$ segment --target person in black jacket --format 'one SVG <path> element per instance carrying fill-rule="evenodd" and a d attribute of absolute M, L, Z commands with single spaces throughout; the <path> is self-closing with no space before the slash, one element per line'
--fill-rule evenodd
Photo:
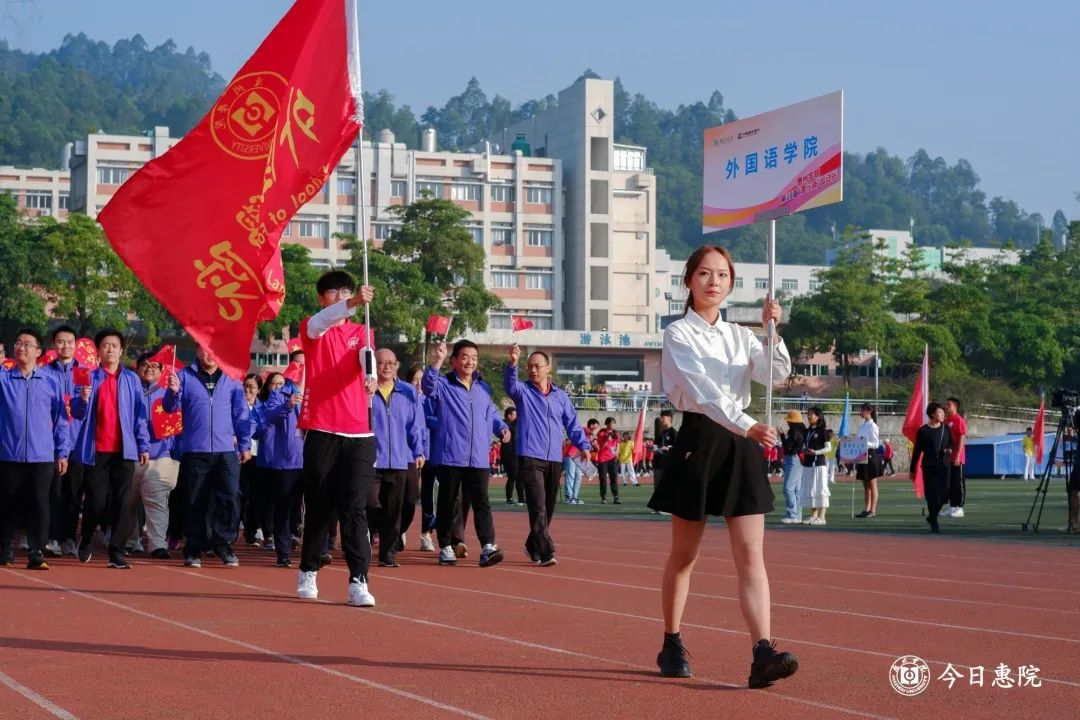
<path fill-rule="evenodd" d="M 516 505 L 520 506 L 525 504 L 525 483 L 523 477 L 519 471 L 519 462 L 516 450 L 517 420 L 517 410 L 511 406 L 504 411 L 504 420 L 510 431 L 510 440 L 501 444 L 501 454 L 502 464 L 506 474 L 506 505 L 515 505 L 514 496 L 516 489 L 517 499 Z"/>
<path fill-rule="evenodd" d="M 925 497 L 928 511 L 926 520 L 932 533 L 940 532 L 938 518 L 942 505 L 948 501 L 952 448 L 952 439 L 949 430 L 944 424 L 946 410 L 938 403 L 930 403 L 927 408 L 928 423 L 918 429 L 911 456 L 910 471 L 913 478 L 921 462 Z"/>

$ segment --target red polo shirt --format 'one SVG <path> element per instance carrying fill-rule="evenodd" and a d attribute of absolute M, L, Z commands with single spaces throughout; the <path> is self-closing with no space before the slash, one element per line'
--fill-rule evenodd
<path fill-rule="evenodd" d="M 119 367 L 114 375 L 103 368 L 104 379 L 98 389 L 97 398 L 95 437 L 96 451 L 100 453 L 114 453 L 123 451 L 119 410 L 118 385 Z"/>

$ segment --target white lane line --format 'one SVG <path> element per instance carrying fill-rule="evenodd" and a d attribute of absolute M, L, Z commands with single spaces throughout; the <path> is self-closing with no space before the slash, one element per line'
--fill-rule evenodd
<path fill-rule="evenodd" d="M 78 720 L 78 718 L 63 708 L 60 707 L 30 688 L 20 683 L 15 679 L 0 671 L 0 683 L 8 687 L 43 709 L 55 717 L 64 720 Z"/>
<path fill-rule="evenodd" d="M 1046 613 L 1057 613 L 1073 615 L 1080 615 L 1080 610 L 1071 610 L 1063 608 L 1050 608 L 946 597 L 915 595 L 905 593 L 812 583 L 799 582 L 776 577 L 770 577 L 771 586 L 787 585 L 844 592 L 853 592 L 893 597 L 909 600 L 923 600 L 935 602 L 976 605 Z M 643 569 L 642 565 L 609 561 L 580 558 L 558 554 L 560 565 L 565 561 L 633 568 L 639 570 Z M 703 571 L 695 571 L 694 577 L 713 577 L 729 579 L 738 578 L 734 573 L 714 573 Z M 646 568 L 662 574 L 663 567 L 647 566 Z"/>
<path fill-rule="evenodd" d="M 35 576 L 21 575 L 19 577 L 95 602 L 235 646 L 345 680 L 374 689 L 379 690 L 438 709 L 475 720 L 492 720 L 486 716 L 417 694 L 320 665 L 226 636 L 172 619 L 162 617 L 113 601 L 47 581 Z"/>
<path fill-rule="evenodd" d="M 367 608 L 363 614 L 374 614 L 398 620 L 438 629 L 448 630 L 565 656 L 606 663 L 640 671 L 655 673 L 655 667 L 636 664 L 603 656 L 590 655 L 570 650 L 448 624 L 441 622 L 435 622 L 375 609 Z M 767 695 L 796 703 L 813 707 L 876 720 L 896 720 L 889 717 L 798 697 L 770 689 Z M 206 580 L 233 585 L 283 596 L 292 597 L 292 593 L 221 578 L 212 578 L 198 573 L 163 567 L 162 569 L 190 575 Z M 691 680 L 709 686 L 744 689 L 744 685 L 725 682 L 695 675 Z M 331 601 L 320 599 L 314 602 L 332 605 L 338 604 Z M 324 568 L 328 570 L 347 572 L 336 568 Z"/>
<path fill-rule="evenodd" d="M 881 621 L 920 625 L 946 630 L 958 630 L 1046 641 L 1080 644 L 1080 639 L 1075 639 L 1056 636 L 1048 636 L 1037 634 L 936 622 L 915 620 L 906 618 L 783 603 L 772 601 L 770 606 L 803 611 L 839 615 Z M 529 570 L 522 570 L 504 566 L 503 571 L 539 577 L 546 576 L 557 579 L 615 587 L 638 591 L 659 592 L 659 588 L 654 586 L 642 586 L 557 574 L 550 574 Z M 738 597 L 694 592 L 689 595 L 702 598 L 738 602 Z"/>

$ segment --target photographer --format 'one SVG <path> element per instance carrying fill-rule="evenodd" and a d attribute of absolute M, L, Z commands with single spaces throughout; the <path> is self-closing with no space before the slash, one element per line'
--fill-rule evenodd
<path fill-rule="evenodd" d="M 929 421 L 918 430 L 911 456 L 910 471 L 913 477 L 921 461 L 925 495 L 928 511 L 926 520 L 932 533 L 940 532 L 938 516 L 942 506 L 947 500 L 950 486 L 950 470 L 952 455 L 952 437 L 950 431 L 944 424 L 946 410 L 938 403 L 929 403 L 926 411 Z"/>

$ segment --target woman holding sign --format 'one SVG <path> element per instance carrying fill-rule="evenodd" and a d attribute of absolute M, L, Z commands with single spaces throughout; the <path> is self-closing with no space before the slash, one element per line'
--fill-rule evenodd
<path fill-rule="evenodd" d="M 879 431 L 876 421 L 876 412 L 872 405 L 864 403 L 861 408 L 861 415 L 864 421 L 857 433 L 858 438 L 865 440 L 868 446 L 867 463 L 857 465 L 857 478 L 862 481 L 864 488 L 865 510 L 855 516 L 859 518 L 872 518 L 876 516 L 879 495 L 878 490 L 877 480 L 882 474 L 879 448 L 881 444 Z"/>
<path fill-rule="evenodd" d="M 781 378 L 791 374 L 791 360 L 783 341 L 777 338 L 775 346 L 767 349 L 747 327 L 722 321 L 719 307 L 734 286 L 735 270 L 729 253 L 723 248 L 703 245 L 688 258 L 683 280 L 689 295 L 683 318 L 670 324 L 665 331 L 662 358 L 663 386 L 671 403 L 683 413 L 683 425 L 648 507 L 672 514 L 672 545 L 663 576 L 662 596 L 665 636 L 657 662 L 663 677 L 689 677 L 691 672 L 679 630 L 688 594 L 690 578 L 704 537 L 707 515 L 725 517 L 739 586 L 740 606 L 754 644 L 748 684 L 752 688 L 766 687 L 797 672 L 798 660 L 789 653 L 777 651 L 771 641 L 770 592 L 763 554 L 764 514 L 773 509 L 773 496 L 765 470 L 761 445 L 775 446 L 779 439 L 776 430 L 744 413 L 750 402 L 751 380 L 768 384 L 771 369 Z M 762 325 L 781 320 L 780 303 L 767 299 L 762 310 Z"/>

